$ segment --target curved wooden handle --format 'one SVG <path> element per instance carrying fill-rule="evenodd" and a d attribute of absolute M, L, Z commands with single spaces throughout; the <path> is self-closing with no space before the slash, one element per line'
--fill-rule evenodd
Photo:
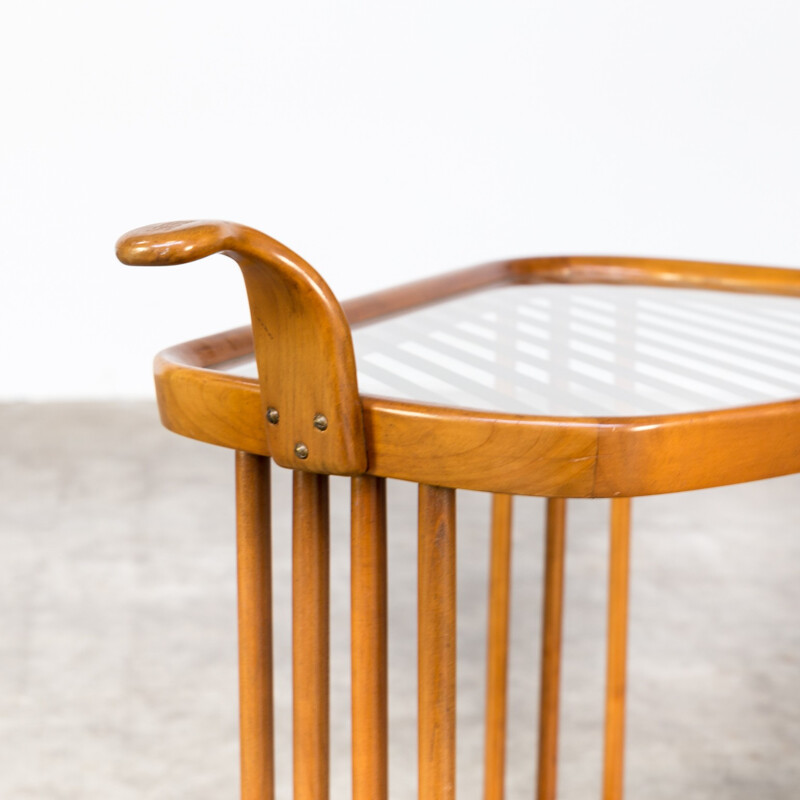
<path fill-rule="evenodd" d="M 350 475 L 365 473 L 367 462 L 361 405 L 350 329 L 340 305 L 322 277 L 299 256 L 279 242 L 254 229 L 223 221 L 184 221 L 146 226 L 125 234 L 117 241 L 117 256 L 123 263 L 139 266 L 158 266 L 185 263 L 220 252 L 236 260 L 242 270 L 249 300 L 262 403 L 271 455 L 280 466 L 319 473 Z"/>
<path fill-rule="evenodd" d="M 177 221 L 150 225 L 133 230 L 125 234 L 117 241 L 116 252 L 118 259 L 126 264 L 134 266 L 164 266 L 189 262 L 226 250 L 236 239 L 240 226 L 225 222 L 209 221 Z"/>

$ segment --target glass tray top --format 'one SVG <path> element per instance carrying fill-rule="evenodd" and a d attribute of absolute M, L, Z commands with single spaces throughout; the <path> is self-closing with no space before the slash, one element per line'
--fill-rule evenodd
<path fill-rule="evenodd" d="M 800 298 L 712 291 L 630 286 L 533 284 L 501 287 L 443 302 L 353 330 L 360 393 L 400 400 L 498 412 L 554 416 L 626 416 L 693 412 L 800 398 Z M 257 376 L 253 359 L 218 364 L 217 369 L 253 377 Z"/>

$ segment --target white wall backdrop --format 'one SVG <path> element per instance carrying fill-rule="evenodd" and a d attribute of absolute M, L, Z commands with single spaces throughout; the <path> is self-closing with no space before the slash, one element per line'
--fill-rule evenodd
<path fill-rule="evenodd" d="M 132 3 L 28 1 L 5 6 L 0 37 L 3 123 L 0 127 L 0 219 L 3 261 L 0 282 L 0 399 L 130 398 L 151 396 L 150 364 L 153 353 L 166 345 L 245 322 L 246 308 L 238 269 L 223 257 L 171 269 L 133 270 L 115 262 L 112 244 L 123 231 L 152 221 L 223 217 L 258 227 L 294 248 L 314 264 L 341 298 L 493 257 L 562 252 L 649 254 L 800 266 L 800 2 L 761 0 L 586 0 L 366 3 L 145 0 Z"/>

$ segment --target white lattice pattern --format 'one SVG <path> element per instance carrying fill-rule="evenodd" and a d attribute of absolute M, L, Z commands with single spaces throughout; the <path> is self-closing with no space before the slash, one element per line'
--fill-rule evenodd
<path fill-rule="evenodd" d="M 585 285 L 532 285 L 502 287 L 439 304 L 354 330 L 360 393 L 472 409 L 551 416 L 612 416 L 678 413 L 755 404 L 800 397 L 800 299 L 782 297 L 649 287 Z M 236 373 L 255 375 L 253 362 L 227 366 Z"/>

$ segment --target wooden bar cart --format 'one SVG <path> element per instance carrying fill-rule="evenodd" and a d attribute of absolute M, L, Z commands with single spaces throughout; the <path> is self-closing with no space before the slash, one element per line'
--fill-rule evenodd
<path fill-rule="evenodd" d="M 418 651 L 419 797 L 424 800 L 455 799 L 456 488 L 493 492 L 489 605 L 484 798 L 498 800 L 504 796 L 512 496 L 533 495 L 547 498 L 537 797 L 556 798 L 560 665 L 567 498 L 611 498 L 609 589 L 603 798 L 618 800 L 623 794 L 627 617 L 631 497 L 719 486 L 800 472 L 800 337 L 790 335 L 800 319 L 800 271 L 641 258 L 554 257 L 507 260 L 467 269 L 340 304 L 317 272 L 290 249 L 253 229 L 225 222 L 194 221 L 150 226 L 129 232 L 117 244 L 119 260 L 135 266 L 172 265 L 223 252 L 239 264 L 247 287 L 252 325 L 162 351 L 156 361 L 156 387 L 162 422 L 176 433 L 236 451 L 236 471 L 242 798 L 268 800 L 274 796 L 270 539 L 270 460 L 293 472 L 293 569 L 294 792 L 296 800 L 324 800 L 328 797 L 329 475 L 351 476 L 351 574 L 353 793 L 355 800 L 386 800 L 388 736 L 386 478 L 419 484 Z"/>

